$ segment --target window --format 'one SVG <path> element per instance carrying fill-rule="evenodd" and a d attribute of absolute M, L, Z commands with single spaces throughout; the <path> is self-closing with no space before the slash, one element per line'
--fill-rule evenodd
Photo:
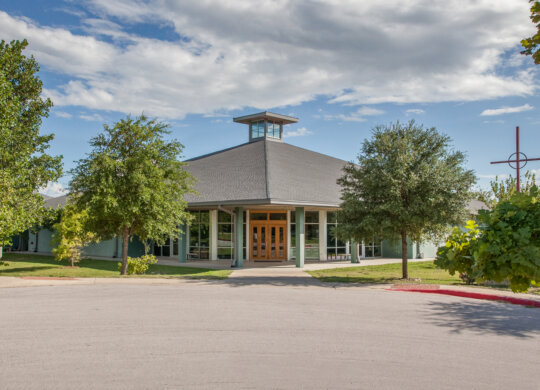
<path fill-rule="evenodd" d="M 218 224 L 217 229 L 218 233 L 217 242 L 217 259 L 232 259 L 234 255 L 234 231 L 233 216 L 229 214 L 222 211 L 218 211 Z"/>
<path fill-rule="evenodd" d="M 251 138 L 257 138 L 264 137 L 265 133 L 265 121 L 257 121 L 251 123 Z"/>
<path fill-rule="evenodd" d="M 319 211 L 305 211 L 305 259 L 319 259 Z"/>
<path fill-rule="evenodd" d="M 194 216 L 194 218 L 188 230 L 189 238 L 189 250 L 188 257 L 191 259 L 209 259 L 209 238 L 210 234 L 209 223 L 209 211 L 205 210 L 206 211 L 195 211 L 190 213 Z"/>
<path fill-rule="evenodd" d="M 382 255 L 381 246 L 381 242 L 378 238 L 374 238 L 373 240 L 374 241 L 369 243 L 365 243 L 365 257 L 381 257 Z"/>
<path fill-rule="evenodd" d="M 305 236 L 305 259 L 319 259 L 319 211 L 305 211 L 305 222 L 304 226 Z M 290 236 L 291 250 L 292 258 L 296 258 L 296 224 L 295 211 L 291 211 Z"/>
<path fill-rule="evenodd" d="M 268 122 L 267 127 L 268 125 L 268 129 L 267 131 L 268 137 L 273 138 L 279 139 L 281 138 L 280 133 L 280 123 Z"/>
<path fill-rule="evenodd" d="M 327 260 L 345 260 L 350 258 L 347 252 L 347 247 L 346 243 L 338 238 L 336 234 L 336 230 L 338 225 L 336 212 L 327 212 Z"/>

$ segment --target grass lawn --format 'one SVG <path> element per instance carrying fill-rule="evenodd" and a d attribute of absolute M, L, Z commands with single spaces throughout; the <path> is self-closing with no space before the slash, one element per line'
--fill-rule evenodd
<path fill-rule="evenodd" d="M 401 279 L 401 263 L 378 265 L 359 267 L 337 268 L 313 271 L 306 271 L 312 276 L 324 282 L 379 284 L 393 283 L 391 284 L 404 284 L 417 283 L 428 284 L 451 285 L 465 285 L 465 283 L 459 278 L 457 274 L 453 276 L 446 271 L 437 268 L 432 261 L 425 261 L 421 262 L 412 262 L 408 263 L 409 279 L 421 279 L 417 282 Z M 482 285 L 482 287 L 487 287 L 505 290 L 509 290 L 508 287 L 500 285 L 488 286 Z M 532 288 L 527 292 L 540 295 L 540 288 Z"/>
<path fill-rule="evenodd" d="M 104 260 L 86 259 L 81 260 L 76 268 L 71 268 L 68 261 L 57 262 L 52 256 L 33 255 L 12 253 L 5 253 L 3 257 L 4 265 L 0 265 L 0 276 L 15 276 L 20 277 L 29 276 L 52 277 L 120 277 L 117 262 Z M 142 275 L 133 275 L 128 277 L 181 277 L 203 279 L 226 279 L 232 271 L 228 270 L 211 270 L 200 268 L 167 266 L 155 264 L 150 266 L 146 274 Z"/>

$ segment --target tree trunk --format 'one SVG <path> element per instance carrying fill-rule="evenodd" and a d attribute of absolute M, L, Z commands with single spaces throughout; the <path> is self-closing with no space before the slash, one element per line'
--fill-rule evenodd
<path fill-rule="evenodd" d="M 407 238 L 407 234 L 406 229 L 402 229 L 401 231 L 402 249 L 402 278 L 404 279 L 408 279 L 408 266 L 407 257 L 408 251 Z"/>
<path fill-rule="evenodd" d="M 127 275 L 127 260 L 128 254 L 129 234 L 129 230 L 127 226 L 124 226 L 123 230 L 122 245 L 123 243 L 122 260 L 121 275 Z"/>
<path fill-rule="evenodd" d="M 2 259 L 3 255 L 3 248 L 4 247 L 0 246 L 0 261 Z"/>
<path fill-rule="evenodd" d="M 70 259 L 71 261 L 71 266 L 73 269 L 74 265 L 74 256 L 72 255 Z"/>

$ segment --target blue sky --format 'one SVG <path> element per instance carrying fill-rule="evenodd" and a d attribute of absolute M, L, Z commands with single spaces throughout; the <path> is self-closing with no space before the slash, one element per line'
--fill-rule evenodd
<path fill-rule="evenodd" d="M 88 151 L 88 140 L 102 130 L 102 123 L 111 123 L 127 115 L 147 114 L 170 123 L 171 136 L 184 143 L 186 159 L 248 141 L 247 127 L 232 122 L 232 117 L 267 110 L 298 117 L 300 123 L 286 127 L 286 142 L 347 160 L 353 160 L 375 125 L 412 119 L 452 136 L 455 148 L 467 153 L 469 167 L 475 170 L 481 186 L 486 187 L 494 176 L 512 173 L 510 167 L 489 165 L 489 161 L 505 159 L 514 150 L 515 126 L 522 128 L 522 151 L 531 157 L 540 157 L 540 104 L 537 84 L 539 69 L 529 57 L 520 56 L 519 40 L 533 33 L 527 0 L 431 1 L 412 0 L 404 1 L 290 1 L 282 0 L 258 2 L 218 1 L 177 2 L 172 0 L 148 1 L 116 0 L 58 1 L 0 0 L 0 38 L 7 40 L 28 38 L 28 51 L 40 62 L 45 94 L 56 104 L 43 124 L 43 132 L 56 134 L 50 152 L 63 155 L 66 172 Z M 54 196 L 70 182 L 68 174 L 46 190 Z M 540 173 L 540 162 L 529 164 Z"/>

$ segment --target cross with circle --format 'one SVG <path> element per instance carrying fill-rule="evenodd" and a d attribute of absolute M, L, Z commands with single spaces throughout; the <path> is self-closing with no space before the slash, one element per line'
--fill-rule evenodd
<path fill-rule="evenodd" d="M 520 152 L 520 146 L 519 127 L 516 127 L 516 152 L 511 154 L 507 160 L 501 161 L 495 161 L 490 163 L 493 164 L 507 163 L 511 168 L 516 169 L 516 188 L 519 193 L 520 190 L 520 169 L 524 168 L 529 161 L 536 161 L 540 160 L 540 158 L 528 158 L 524 153 Z"/>

